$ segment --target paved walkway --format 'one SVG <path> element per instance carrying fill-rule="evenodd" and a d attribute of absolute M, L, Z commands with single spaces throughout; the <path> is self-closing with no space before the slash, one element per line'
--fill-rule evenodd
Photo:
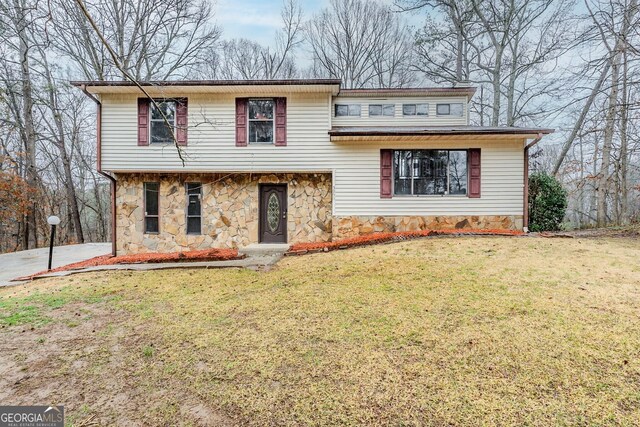
<path fill-rule="evenodd" d="M 34 274 L 47 269 L 49 247 L 41 248 L 4 254 L 0 254 L 0 286 L 17 283 L 9 280 L 19 277 Z M 111 253 L 111 243 L 86 243 L 88 244 L 70 245 L 54 247 L 52 268 L 53 268 L 89 259 L 94 257 Z"/>
<path fill-rule="evenodd" d="M 62 271 L 45 274 L 36 277 L 35 279 L 50 277 L 58 277 L 78 273 L 102 271 L 115 270 L 128 270 L 141 271 L 158 270 L 182 268 L 203 268 L 205 269 L 234 267 L 239 268 L 247 268 L 257 270 L 267 270 L 282 258 L 283 254 L 269 254 L 265 255 L 256 255 L 237 260 L 217 261 L 200 261 L 178 262 L 148 263 L 126 264 L 119 264 L 98 266 L 94 266 L 81 269 Z M 23 283 L 25 282 L 12 282 L 12 284 Z"/>

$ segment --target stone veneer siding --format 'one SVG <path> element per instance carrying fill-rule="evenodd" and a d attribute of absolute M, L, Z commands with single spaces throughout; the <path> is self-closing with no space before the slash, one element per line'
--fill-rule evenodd
<path fill-rule="evenodd" d="M 502 215 L 490 216 L 483 216 L 349 216 L 333 218 L 333 239 L 340 239 L 380 232 L 389 232 L 412 231 L 431 229 L 435 230 L 448 229 L 496 229 L 523 230 L 523 216 Z"/>
<path fill-rule="evenodd" d="M 288 215 L 287 230 L 289 243 L 330 241 L 332 230 L 332 186 L 331 173 L 303 174 L 118 174 L 116 195 L 117 247 L 118 254 L 153 252 L 171 252 L 213 248 L 235 248 L 258 242 L 258 211 L 259 183 L 288 183 Z M 186 234 L 186 186 L 187 182 L 202 182 L 202 235 Z M 159 211 L 160 232 L 156 234 L 144 234 L 143 182 L 160 182 Z"/>

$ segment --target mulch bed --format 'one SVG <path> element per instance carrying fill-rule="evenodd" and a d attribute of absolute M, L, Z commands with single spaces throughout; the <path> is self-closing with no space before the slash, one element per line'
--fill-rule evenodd
<path fill-rule="evenodd" d="M 309 253 L 325 252 L 335 250 L 375 244 L 406 240 L 423 237 L 445 235 L 481 235 L 504 236 L 522 236 L 526 234 L 521 231 L 501 229 L 467 229 L 463 230 L 457 229 L 451 230 L 425 230 L 401 232 L 395 232 L 377 233 L 329 242 L 311 243 L 301 243 L 292 245 L 289 250 L 285 255 L 303 255 Z"/>
<path fill-rule="evenodd" d="M 213 248 L 209 249 L 183 252 L 169 253 L 148 253 L 117 256 L 109 255 L 98 256 L 87 260 L 62 266 L 51 270 L 42 271 L 35 274 L 18 278 L 13 280 L 29 280 L 37 276 L 49 273 L 81 269 L 89 267 L 108 265 L 123 264 L 154 263 L 177 262 L 216 261 L 234 260 L 244 258 L 238 254 L 237 249 L 221 249 Z"/>

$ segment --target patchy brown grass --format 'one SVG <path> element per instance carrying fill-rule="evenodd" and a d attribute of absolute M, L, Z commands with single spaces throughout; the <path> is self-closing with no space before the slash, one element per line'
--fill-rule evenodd
<path fill-rule="evenodd" d="M 3 404 L 64 403 L 74 424 L 89 420 L 105 425 L 483 425 L 640 425 L 640 242 L 636 239 L 550 239 L 486 237 L 464 237 L 420 240 L 284 259 L 274 270 L 264 273 L 247 270 L 182 270 L 85 274 L 0 290 L 0 400 Z"/>

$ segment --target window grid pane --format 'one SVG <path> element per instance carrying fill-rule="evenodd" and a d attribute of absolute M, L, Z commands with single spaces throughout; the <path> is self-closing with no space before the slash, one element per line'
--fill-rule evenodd
<path fill-rule="evenodd" d="M 357 117 L 361 116 L 361 105 L 359 104 L 349 104 L 349 116 L 357 116 Z"/>
<path fill-rule="evenodd" d="M 372 104 L 370 105 L 369 106 L 369 115 L 372 116 L 378 116 L 382 115 L 382 110 L 383 108 L 381 104 Z"/>
<path fill-rule="evenodd" d="M 172 131 L 175 127 L 175 121 L 176 101 L 156 101 L 156 103 L 151 103 L 150 126 L 150 143 L 173 143 L 173 138 Z M 163 113 L 166 118 L 166 123 L 163 117 Z M 157 108 L 155 104 L 159 105 Z"/>
<path fill-rule="evenodd" d="M 467 150 L 395 150 L 394 155 L 394 195 L 467 195 Z"/>
<path fill-rule="evenodd" d="M 159 233 L 159 183 L 144 183 L 144 221 L 145 233 Z"/>
<path fill-rule="evenodd" d="M 202 183 L 186 183 L 187 201 L 187 234 L 201 234 L 201 205 Z"/>
<path fill-rule="evenodd" d="M 437 104 L 437 114 L 440 115 L 450 115 L 450 104 Z"/>
<path fill-rule="evenodd" d="M 274 106 L 275 104 L 273 99 L 254 99 L 248 101 L 249 143 L 274 143 Z"/>
<path fill-rule="evenodd" d="M 415 115 L 416 113 L 416 104 L 403 104 L 403 115 L 409 115 L 407 116 Z"/>

